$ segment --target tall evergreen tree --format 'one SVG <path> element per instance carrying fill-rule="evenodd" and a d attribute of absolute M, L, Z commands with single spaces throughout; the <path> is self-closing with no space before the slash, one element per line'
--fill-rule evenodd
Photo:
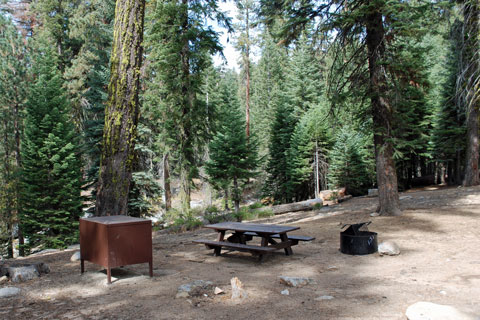
<path fill-rule="evenodd" d="M 206 164 L 206 171 L 210 178 L 211 183 L 220 191 L 232 187 L 232 198 L 235 208 L 235 212 L 239 211 L 242 189 L 242 185 L 250 178 L 256 175 L 254 171 L 258 165 L 256 146 L 254 139 L 248 139 L 244 127 L 244 123 L 239 109 L 240 105 L 237 97 L 234 83 L 232 78 L 230 81 L 222 84 L 220 88 L 221 93 L 222 105 L 220 124 L 217 132 L 209 145 L 210 160 Z"/>
<path fill-rule="evenodd" d="M 69 113 L 69 105 L 62 87 L 62 80 L 58 68 L 58 58 L 46 36 L 38 36 L 33 71 L 35 79 L 29 91 L 26 113 L 24 147 L 22 151 L 23 164 L 22 181 L 22 201 L 23 209 L 21 213 L 22 228 L 27 239 L 29 249 L 39 246 L 59 248 L 78 241 L 78 219 L 82 212 L 82 203 L 80 195 L 81 181 L 81 163 L 79 158 L 76 134 Z"/>
<path fill-rule="evenodd" d="M 358 133 L 353 132 L 351 128 L 347 127 L 343 127 L 338 132 L 335 139 L 335 143 L 330 153 L 330 164 L 328 178 L 331 185 L 336 188 L 345 187 L 347 193 L 355 196 L 364 195 L 371 184 L 371 178 L 369 174 L 367 165 L 364 159 L 364 154 L 362 138 Z"/>
<path fill-rule="evenodd" d="M 138 97 L 140 89 L 139 85 L 140 71 L 142 63 L 142 48 L 145 4 L 145 0 L 119 0 L 116 4 L 114 30 L 114 36 L 111 57 L 111 66 L 108 101 L 105 116 L 105 123 L 103 134 L 102 152 L 99 179 L 99 184 L 96 201 L 96 215 L 100 216 L 111 215 L 125 215 L 128 210 L 128 198 L 133 169 L 135 164 L 135 143 L 137 135 L 137 128 L 139 113 L 139 101 Z"/>
<path fill-rule="evenodd" d="M 465 186 L 480 185 L 479 166 L 479 122 L 480 96 L 480 35 L 480 4 L 478 0 L 466 0 L 462 1 L 463 9 L 464 27 L 462 31 L 464 41 L 462 47 L 462 71 L 459 77 L 459 82 L 458 94 L 465 105 L 466 113 L 467 137 L 467 143 L 465 173 L 463 184 Z"/>
<path fill-rule="evenodd" d="M 19 198 L 19 171 L 21 167 L 21 158 L 20 151 L 23 126 L 23 114 L 26 97 L 27 75 L 27 68 L 28 62 L 26 48 L 20 34 L 12 21 L 0 11 L 0 119 L 1 125 L 0 134 L 1 140 L 0 151 L 2 162 L 0 173 L 5 187 L 2 191 L 1 212 L 6 232 L 5 236 L 7 240 L 7 256 L 13 257 L 13 243 L 15 226 L 19 224 L 18 214 L 21 209 Z M 19 243 L 23 245 L 23 236 L 20 229 L 18 235 Z M 22 247 L 19 255 L 24 255 Z"/>
<path fill-rule="evenodd" d="M 150 21 L 148 44 L 148 58 L 151 80 L 146 93 L 146 102 L 151 104 L 148 108 L 157 110 L 156 114 L 161 114 L 163 118 L 161 122 L 163 139 L 165 143 L 164 150 L 169 156 L 169 163 L 175 166 L 176 172 L 180 179 L 180 191 L 182 210 L 186 212 L 190 207 L 190 197 L 192 185 L 192 179 L 197 176 L 203 148 L 209 139 L 211 120 L 215 111 L 214 105 L 207 105 L 204 95 L 205 77 L 208 69 L 211 65 L 211 55 L 221 50 L 218 39 L 218 34 L 204 23 L 206 19 L 216 19 L 220 25 L 225 24 L 229 27 L 229 20 L 219 11 L 215 1 L 177 1 L 165 0 L 155 2 L 149 17 Z"/>

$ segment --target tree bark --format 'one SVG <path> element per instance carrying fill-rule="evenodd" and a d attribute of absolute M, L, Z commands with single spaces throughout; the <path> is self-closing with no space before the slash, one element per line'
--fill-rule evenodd
<path fill-rule="evenodd" d="M 234 208 L 236 213 L 238 213 L 240 208 L 240 194 L 237 177 L 234 177 L 233 182 L 233 192 Z"/>
<path fill-rule="evenodd" d="M 246 132 L 247 140 L 250 136 L 250 61 L 249 56 L 250 50 L 249 27 L 250 29 L 249 20 L 249 9 L 247 4 L 246 9 L 246 44 L 245 61 L 246 83 Z"/>
<path fill-rule="evenodd" d="M 142 56 L 142 47 L 144 20 L 145 0 L 117 0 L 116 7 L 114 29 L 114 35 L 111 58 L 111 76 L 108 91 L 109 95 L 105 115 L 105 122 L 99 179 L 99 185 L 96 201 L 96 216 L 115 215 L 126 215 L 128 210 L 127 203 L 135 157 L 134 149 L 137 132 L 137 126 L 139 114 L 139 103 L 138 98 Z"/>
<path fill-rule="evenodd" d="M 163 171 L 164 187 L 165 203 L 165 207 L 167 211 L 171 209 L 172 206 L 171 199 L 172 198 L 171 193 L 170 177 L 169 168 L 168 153 L 165 153 L 163 159 Z"/>
<path fill-rule="evenodd" d="M 392 125 L 393 111 L 387 97 L 388 90 L 384 67 L 381 64 L 385 57 L 384 30 L 381 11 L 376 9 L 366 16 L 366 42 L 367 46 L 370 78 L 370 93 L 373 118 L 374 139 L 377 181 L 379 193 L 379 211 L 381 215 L 400 215 L 401 213 L 399 202 L 397 176 L 393 156 L 392 133 Z"/>
<path fill-rule="evenodd" d="M 463 16 L 464 14 L 464 56 L 465 64 L 463 72 L 465 91 L 463 95 L 465 99 L 467 114 L 467 143 L 465 173 L 463 182 L 463 186 L 472 186 L 480 184 L 479 171 L 479 116 L 480 91 L 478 82 L 480 81 L 479 44 L 479 20 L 480 8 L 478 0 L 472 0 L 468 1 L 464 1 Z"/>
<path fill-rule="evenodd" d="M 21 157 L 21 129 L 20 122 L 21 124 L 20 111 L 20 107 L 18 103 L 14 106 L 14 120 L 15 142 L 15 155 L 16 167 L 18 171 L 22 168 Z M 19 218 L 21 209 L 20 200 L 20 187 L 18 181 L 17 182 L 15 193 L 16 201 L 16 207 L 18 223 L 19 255 L 21 256 L 25 256 L 24 241 L 23 233 L 21 223 L 22 223 Z"/>

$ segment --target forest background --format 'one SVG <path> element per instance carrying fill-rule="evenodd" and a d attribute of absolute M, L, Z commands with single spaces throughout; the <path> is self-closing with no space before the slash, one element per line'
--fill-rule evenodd
<path fill-rule="evenodd" d="M 128 192 L 109 192 L 128 204 L 118 212 L 141 218 L 161 214 L 164 223 L 192 227 L 204 220 L 218 221 L 219 217 L 242 220 L 261 201 L 278 204 L 317 198 L 321 190 L 344 187 L 351 196 L 365 195 L 369 188 L 379 187 L 379 213 L 387 215 L 400 214 L 397 192 L 419 184 L 478 185 L 479 1 L 275 1 L 236 0 L 237 16 L 234 23 L 213 0 L 102 1 L 40 0 L 0 1 L 0 186 L 0 254 L 11 258 L 17 249 L 21 256 L 44 247 L 64 247 L 78 241 L 78 217 L 99 213 L 97 195 L 103 200 L 106 181 Z M 113 80 L 122 82 L 122 73 L 114 67 L 118 59 L 115 34 L 131 35 L 115 23 L 115 5 L 118 17 L 123 5 L 127 10 L 131 4 L 140 10 L 134 21 L 142 28 L 135 29 L 137 69 L 127 69 L 126 76 L 133 70 L 139 78 L 138 87 L 127 81 L 134 94 L 128 102 L 134 110 L 128 119 L 116 108 L 115 99 L 125 92 L 112 89 Z M 226 32 L 240 55 L 238 71 L 214 65 L 212 56 L 223 53 L 218 32 Z M 129 170 L 124 178 L 113 178 L 99 163 L 107 164 L 108 154 L 126 153 L 121 163 Z M 198 188 L 205 188 L 206 200 L 202 208 L 191 209 L 191 193 Z M 126 120 L 128 127 L 125 145 L 112 128 Z M 172 208 L 172 197 L 181 200 Z M 254 204 L 240 207 L 247 199 Z"/>

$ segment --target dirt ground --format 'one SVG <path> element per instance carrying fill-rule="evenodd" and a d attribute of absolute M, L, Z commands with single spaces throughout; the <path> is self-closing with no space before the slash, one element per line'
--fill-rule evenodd
<path fill-rule="evenodd" d="M 456 306 L 460 310 L 480 315 L 480 187 L 468 188 L 429 188 L 401 193 L 401 203 L 404 211 L 401 217 L 370 217 L 377 204 L 377 198 L 355 198 L 339 205 L 312 212 L 292 213 L 262 220 L 269 223 L 285 223 L 302 227 L 294 233 L 316 237 L 314 241 L 293 247 L 294 255 L 286 257 L 282 251 L 269 256 L 260 263 L 248 253 L 231 252 L 215 258 L 203 245 L 193 244 L 192 240 L 202 238 L 215 239 L 215 232 L 205 229 L 174 235 L 163 231 L 154 234 L 154 278 L 148 278 L 148 264 L 135 265 L 113 270 L 113 276 L 117 278 L 112 285 L 106 285 L 106 276 L 99 266 L 86 262 L 86 274 L 80 275 L 80 262 L 69 262 L 74 250 L 39 255 L 26 258 L 21 262 L 44 262 L 50 265 L 51 272 L 35 280 L 18 284 L 7 283 L 1 286 L 15 286 L 22 289 L 20 296 L 0 300 L 0 318 L 5 319 L 288 319 L 405 319 L 405 308 L 419 300 Z M 402 250 L 400 256 L 381 256 L 374 254 L 363 256 L 349 256 L 339 252 L 339 233 L 343 224 L 372 220 L 369 229 L 378 233 L 378 241 L 394 240 Z M 214 295 L 213 290 L 192 298 L 175 298 L 178 286 L 196 280 L 209 280 L 226 292 L 222 295 Z M 310 277 L 316 282 L 300 288 L 289 288 L 289 296 L 280 292 L 288 287 L 280 283 L 278 276 Z M 239 277 L 248 293 L 248 298 L 239 304 L 230 301 L 230 281 L 231 277 Z M 333 296 L 329 301 L 321 296 Z"/>

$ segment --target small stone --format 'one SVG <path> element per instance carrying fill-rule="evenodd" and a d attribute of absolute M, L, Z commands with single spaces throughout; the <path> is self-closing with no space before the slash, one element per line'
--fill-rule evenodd
<path fill-rule="evenodd" d="M 80 252 L 81 251 L 77 251 L 71 256 L 70 261 L 74 262 L 77 261 L 79 261 L 81 259 Z"/>
<path fill-rule="evenodd" d="M 314 280 L 309 278 L 296 277 L 280 276 L 280 282 L 288 286 L 293 287 L 302 287 L 309 284 L 314 282 Z"/>
<path fill-rule="evenodd" d="M 283 290 L 281 292 L 282 295 L 289 295 L 289 290 L 287 289 Z"/>
<path fill-rule="evenodd" d="M 378 246 L 378 251 L 380 255 L 392 255 L 390 256 L 398 255 L 400 254 L 400 250 L 398 246 L 395 242 L 391 241 L 387 241 L 380 243 Z"/>
<path fill-rule="evenodd" d="M 3 276 L 1 277 L 0 278 L 0 284 L 7 282 L 8 282 L 8 277 L 7 276 Z"/>
<path fill-rule="evenodd" d="M 0 288 L 0 298 L 2 298 L 14 296 L 20 293 L 21 290 L 19 288 L 13 287 L 3 287 L 5 288 Z"/>
<path fill-rule="evenodd" d="M 478 319 L 478 317 L 461 311 L 452 306 L 442 305 L 429 302 L 418 302 L 409 306 L 406 311 L 406 316 L 408 320 L 428 320 L 432 319 L 439 320 L 473 320 Z"/>
<path fill-rule="evenodd" d="M 214 292 L 215 295 L 218 295 L 224 293 L 224 290 L 220 289 L 219 287 L 215 287 Z"/>
<path fill-rule="evenodd" d="M 243 289 L 243 285 L 240 280 L 236 277 L 235 277 L 231 279 L 232 293 L 231 299 L 234 300 L 242 300 L 248 297 L 248 296 L 247 292 Z"/>
<path fill-rule="evenodd" d="M 182 291 L 177 293 L 175 298 L 177 299 L 180 298 L 187 298 L 189 297 L 189 293 L 185 291 Z"/>
<path fill-rule="evenodd" d="M 314 300 L 318 301 L 325 300 L 330 300 L 334 299 L 334 297 L 329 295 L 324 295 L 320 296 L 314 299 Z"/>
<path fill-rule="evenodd" d="M 375 217 L 380 216 L 380 213 L 376 212 L 372 212 L 374 213 L 370 213 L 371 218 L 372 217 Z"/>
<path fill-rule="evenodd" d="M 447 293 L 447 292 L 443 290 L 442 289 L 439 293 L 443 295 L 446 295 Z"/>

